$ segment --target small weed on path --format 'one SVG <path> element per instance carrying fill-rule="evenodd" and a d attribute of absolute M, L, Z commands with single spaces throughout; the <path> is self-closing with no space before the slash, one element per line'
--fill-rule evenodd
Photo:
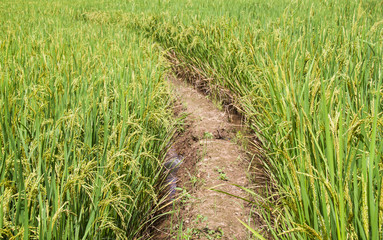
<path fill-rule="evenodd" d="M 225 171 L 219 168 L 216 168 L 216 169 L 219 174 L 219 179 L 223 181 L 228 181 L 228 179 L 225 172 L 223 172 Z"/>

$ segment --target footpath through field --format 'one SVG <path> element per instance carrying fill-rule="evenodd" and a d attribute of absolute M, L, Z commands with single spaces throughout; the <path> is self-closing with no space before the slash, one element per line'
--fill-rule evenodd
<path fill-rule="evenodd" d="M 170 76 L 170 80 L 174 92 L 182 106 L 181 111 L 189 115 L 186 120 L 189 124 L 182 135 L 176 141 L 173 148 L 185 158 L 178 175 L 179 180 L 178 187 L 186 189 L 181 197 L 183 204 L 175 216 L 176 220 L 171 225 L 179 230 L 167 230 L 172 235 L 172 231 L 182 239 L 249 239 L 246 229 L 238 219 L 248 223 L 249 219 L 250 209 L 246 202 L 237 198 L 212 190 L 216 189 L 240 197 L 246 198 L 246 192 L 231 184 L 237 184 L 241 186 L 247 186 L 248 182 L 246 174 L 248 165 L 244 152 L 236 142 L 235 132 L 243 131 L 240 120 L 237 116 L 232 116 L 220 110 L 204 95 L 183 81 Z M 169 233 L 161 235 L 161 239 L 170 239 Z M 170 227 L 162 226 L 163 230 Z"/>

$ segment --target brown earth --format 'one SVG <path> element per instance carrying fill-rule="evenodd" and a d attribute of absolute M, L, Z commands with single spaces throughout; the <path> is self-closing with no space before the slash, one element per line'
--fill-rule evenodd
<path fill-rule="evenodd" d="M 250 207 L 246 201 L 221 193 L 225 192 L 246 199 L 250 198 L 246 192 L 231 184 L 236 184 L 245 187 L 249 186 L 248 173 L 249 162 L 244 151 L 238 143 L 246 130 L 241 124 L 241 120 L 238 116 L 220 111 L 218 106 L 201 93 L 183 81 L 173 77 L 169 77 L 172 88 L 180 104 L 176 109 L 177 114 L 186 113 L 184 131 L 178 134 L 171 150 L 172 154 L 177 154 L 185 158 L 177 174 L 178 182 L 176 187 L 184 189 L 177 193 L 178 198 L 173 205 L 176 213 L 171 217 L 164 219 L 157 227 L 157 233 L 153 234 L 155 239 L 171 239 L 177 236 L 181 239 L 235 239 L 242 240 L 251 238 L 249 233 L 238 219 L 252 226 L 260 224 L 253 222 L 255 217 L 250 217 Z"/>

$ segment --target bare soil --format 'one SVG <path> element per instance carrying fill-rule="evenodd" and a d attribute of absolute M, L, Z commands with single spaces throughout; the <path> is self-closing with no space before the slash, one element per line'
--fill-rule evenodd
<path fill-rule="evenodd" d="M 178 182 L 176 186 L 186 190 L 177 192 L 178 198 L 175 202 L 173 207 L 179 211 L 170 218 L 164 219 L 157 227 L 156 239 L 172 239 L 177 235 L 182 239 L 250 239 L 249 233 L 238 219 L 252 226 L 260 224 L 253 223 L 254 218 L 250 216 L 250 207 L 247 202 L 221 192 L 225 192 L 243 198 L 249 199 L 248 193 L 232 184 L 248 187 L 249 183 L 247 174 L 249 162 L 244 151 L 238 143 L 241 141 L 240 136 L 247 130 L 242 126 L 240 117 L 223 111 L 203 94 L 183 81 L 171 76 L 169 79 L 174 93 L 177 97 L 179 104 L 175 111 L 178 114 L 187 114 L 183 131 L 176 137 L 171 151 L 185 158 L 177 174 Z"/>

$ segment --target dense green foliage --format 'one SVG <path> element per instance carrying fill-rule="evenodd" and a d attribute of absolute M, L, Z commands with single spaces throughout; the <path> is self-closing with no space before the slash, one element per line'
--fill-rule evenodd
<path fill-rule="evenodd" d="M 84 1 L 62 4 L 49 3 L 49 8 L 40 3 L 0 4 L 2 22 L 0 26 L 1 136 L 0 190 L 3 206 L 0 210 L 0 225 L 4 234 L 22 233 L 22 229 L 29 227 L 31 236 L 41 234 L 46 229 L 57 235 L 62 231 L 71 236 L 88 234 L 99 236 L 110 233 L 121 236 L 128 226 L 138 230 L 156 197 L 151 188 L 156 182 L 157 155 L 166 130 L 162 125 L 167 116 L 164 108 L 167 104 L 158 63 L 158 51 L 149 41 L 157 41 L 165 50 L 172 49 L 184 64 L 198 68 L 208 77 L 214 79 L 211 84 L 228 88 L 235 96 L 236 104 L 243 112 L 262 143 L 267 157 L 266 163 L 276 194 L 269 199 L 273 212 L 263 211 L 263 217 L 268 222 L 267 231 L 276 239 L 382 239 L 383 213 L 383 114 L 383 6 L 381 1 L 367 0 L 342 1 L 338 0 L 291 1 L 283 0 L 221 0 L 109 1 Z M 145 203 L 137 212 L 138 202 Z"/>
<path fill-rule="evenodd" d="M 265 212 L 264 217 L 269 223 L 269 229 L 274 239 L 382 239 L 383 213 L 382 173 L 383 147 L 383 104 L 382 42 L 383 36 L 382 3 L 375 1 L 255 1 L 242 1 L 225 5 L 223 1 L 210 1 L 214 3 L 219 2 L 227 7 L 222 7 L 218 4 L 207 9 L 200 3 L 203 10 L 188 14 L 155 14 L 145 23 L 138 22 L 139 28 L 144 29 L 166 48 L 172 48 L 183 62 L 201 69 L 207 76 L 215 80 L 211 84 L 224 86 L 236 94 L 238 105 L 248 118 L 250 125 L 257 133 L 267 153 L 267 167 L 276 186 L 279 203 L 275 205 L 273 214 Z"/>
<path fill-rule="evenodd" d="M 117 26 L 104 26 L 79 19 L 82 10 L 73 5 L 56 2 L 13 2 L 8 3 L 0 2 L 0 202 L 0 239 L 108 239 L 132 239 L 145 227 L 156 206 L 161 200 L 158 196 L 161 153 L 167 143 L 170 116 L 168 91 L 164 79 L 164 66 L 160 64 L 160 54 L 158 47 L 138 34 Z"/>

